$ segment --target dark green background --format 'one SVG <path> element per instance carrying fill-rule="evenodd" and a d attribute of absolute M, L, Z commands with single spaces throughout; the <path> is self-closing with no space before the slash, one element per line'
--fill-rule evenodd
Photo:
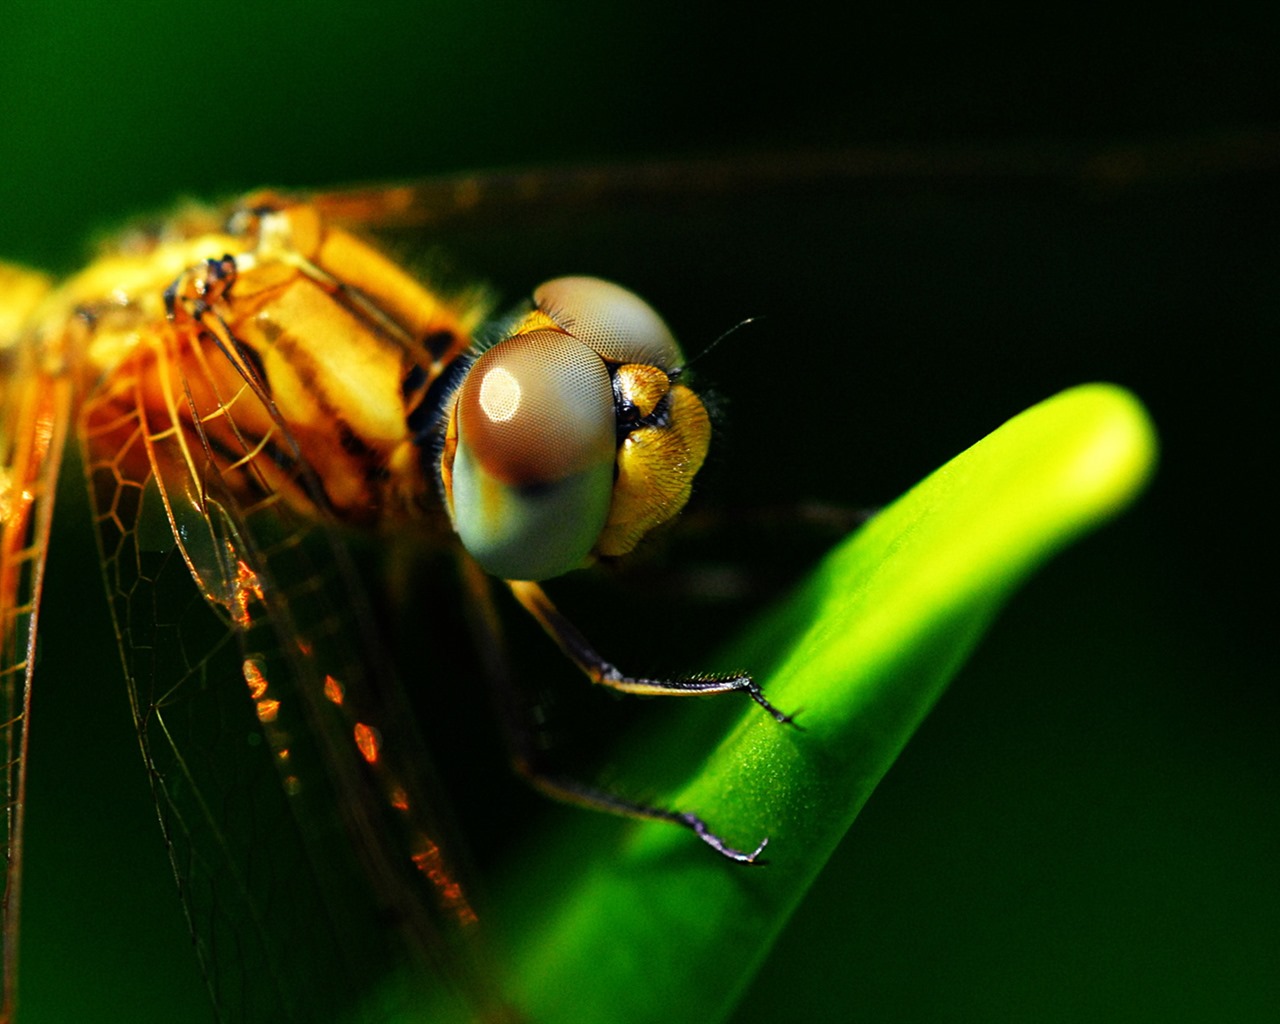
<path fill-rule="evenodd" d="M 578 223 L 551 216 L 530 234 L 492 225 L 459 244 L 466 261 L 514 293 L 545 275 L 577 269 L 621 277 L 653 298 L 693 349 L 748 314 L 768 317 L 701 368 L 728 400 L 713 481 L 717 498 L 882 503 L 1014 412 L 1070 383 L 1110 378 L 1147 400 L 1165 443 L 1161 474 L 1136 511 L 1055 563 L 1017 600 L 882 786 L 744 1003 L 738 1020 L 1270 1020 L 1280 1005 L 1280 903 L 1274 602 L 1261 596 L 1271 522 L 1261 484 L 1275 440 L 1273 349 L 1280 324 L 1280 199 L 1274 174 L 1208 174 L 1172 181 L 1154 173 L 1124 187 L 881 184 L 841 199 L 818 195 L 604 211 Z M 1038 153 L 1244 130 L 1264 148 L 1277 116 L 1276 16 L 1251 3 L 1200 11 L 1114 6 L 1107 12 L 974 10 L 940 5 L 854 10 L 852 28 L 819 5 L 782 5 L 767 17 L 717 5 L 526 4 L 514 12 L 438 4 L 8 5 L 0 35 L 0 254 L 55 269 L 74 267 L 95 231 L 181 196 L 218 196 L 265 184 L 316 185 L 485 167 L 869 144 L 984 147 L 1016 140 Z M 71 511 L 52 555 L 40 686 L 35 697 L 23 957 L 23 1020 L 200 1020 L 206 1012 L 137 758 L 90 539 Z M 656 646 L 600 616 L 591 631 L 618 657 Z M 706 647 L 672 636 L 656 667 L 697 668 Z M 661 625 L 660 608 L 631 612 Z"/>

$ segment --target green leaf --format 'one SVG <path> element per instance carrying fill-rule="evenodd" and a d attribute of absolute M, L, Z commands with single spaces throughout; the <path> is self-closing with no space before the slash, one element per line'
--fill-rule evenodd
<path fill-rule="evenodd" d="M 1107 384 L 1069 389 L 1014 418 L 927 478 L 834 550 L 798 593 L 741 639 L 730 660 L 753 667 L 773 702 L 786 709 L 802 707 L 803 731 L 779 726 L 752 704 L 669 803 L 701 814 L 730 842 L 745 846 L 769 834 L 768 865 L 750 868 L 725 862 L 680 829 L 654 822 L 606 829 L 578 823 L 593 816 L 573 816 L 540 856 L 521 858 L 496 910 L 516 922 L 502 957 L 507 995 L 531 1019 L 548 1024 L 722 1019 L 729 1011 L 788 917 L 872 791 L 1016 586 L 1060 547 L 1121 510 L 1140 490 L 1154 466 L 1156 441 L 1145 411 L 1129 393 Z M 673 761 L 688 756 L 692 730 L 672 729 L 657 754 Z"/>

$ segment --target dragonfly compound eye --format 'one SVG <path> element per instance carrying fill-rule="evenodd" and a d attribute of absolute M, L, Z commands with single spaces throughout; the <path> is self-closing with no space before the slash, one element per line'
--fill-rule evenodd
<path fill-rule="evenodd" d="M 604 359 L 613 364 L 644 364 L 671 371 L 682 365 L 683 358 L 676 340 L 663 320 L 649 304 L 632 292 L 618 285 L 600 279 L 587 277 L 564 277 L 547 282 L 534 291 L 534 300 L 538 308 L 560 327 L 596 351 Z"/>
<path fill-rule="evenodd" d="M 609 370 L 596 352 L 572 336 L 556 330 L 534 330 L 504 340 L 478 357 L 458 393 L 456 411 L 456 447 L 451 468 L 453 525 L 467 549 L 486 571 L 506 579 L 538 580 L 565 573 L 586 561 L 606 522 L 610 506 L 616 449 L 614 400 Z"/>
<path fill-rule="evenodd" d="M 535 307 L 507 338 L 479 356 L 459 390 L 440 468 L 454 527 L 467 549 L 486 571 L 507 579 L 538 580 L 566 573 L 596 556 L 614 557 L 629 553 L 648 531 L 674 516 L 685 504 L 709 446 L 710 424 L 701 400 L 686 386 L 675 382 L 684 361 L 678 345 L 661 317 L 643 300 L 620 286 L 596 278 L 578 277 L 552 280 L 534 291 Z"/>
<path fill-rule="evenodd" d="M 647 532 L 676 515 L 688 501 L 694 478 L 706 456 L 710 438 L 710 422 L 702 402 L 689 387 L 675 382 L 683 367 L 683 355 L 671 331 L 656 311 L 636 294 L 611 282 L 589 277 L 565 277 L 544 283 L 533 293 L 538 313 L 597 352 L 612 368 L 618 427 L 617 463 L 609 518 L 595 545 L 595 554 L 614 558 L 629 553 Z"/>

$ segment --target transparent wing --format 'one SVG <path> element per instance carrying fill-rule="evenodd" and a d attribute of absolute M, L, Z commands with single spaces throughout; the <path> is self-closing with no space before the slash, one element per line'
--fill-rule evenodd
<path fill-rule="evenodd" d="M 963 146 L 794 150 L 782 152 L 745 151 L 736 157 L 637 161 L 621 164 L 529 168 L 472 175 L 448 175 L 387 186 L 349 187 L 307 197 L 331 221 L 372 229 L 417 228 L 486 221 L 507 225 L 512 215 L 561 217 L 596 209 L 615 209 L 648 202 L 685 205 L 745 197 L 789 198 L 810 201 L 828 194 L 851 195 L 861 191 L 898 193 L 923 187 L 991 192 L 1013 188 L 1116 188 L 1142 180 L 1180 180 L 1214 173 L 1268 169 L 1274 165 L 1274 132 L 1247 131 L 1114 146 L 1022 144 L 976 148 Z"/>
<path fill-rule="evenodd" d="M 0 1019 L 10 1020 L 15 999 L 22 864 L 22 834 L 29 711 L 41 588 L 58 472 L 70 406 L 70 391 L 67 380 L 44 372 L 37 339 L 23 330 L 23 321 L 49 287 L 41 276 L 0 265 L 0 697 L 3 701 L 4 816 L 2 825 L 6 867 L 3 907 L 3 995 L 0 1001 Z"/>
<path fill-rule="evenodd" d="M 415 1003 L 430 997 L 433 970 L 465 988 L 474 969 L 464 936 L 475 917 L 439 847 L 432 777 L 363 593 L 361 577 L 336 527 L 295 513 L 283 494 L 316 488 L 295 442 L 225 331 L 211 315 L 208 324 L 192 320 L 187 331 L 156 328 L 84 403 L 80 426 L 107 587 L 128 677 L 131 704 L 168 848 L 217 1013 L 223 1019 L 321 1020 L 359 1018 L 374 991 L 393 985 L 401 998 Z"/>

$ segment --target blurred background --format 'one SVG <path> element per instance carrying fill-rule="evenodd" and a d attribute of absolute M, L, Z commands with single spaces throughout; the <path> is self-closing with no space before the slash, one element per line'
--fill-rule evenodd
<path fill-rule="evenodd" d="M 929 175 L 880 168 L 844 187 L 715 197 L 673 189 L 643 204 L 547 211 L 527 224 L 481 223 L 446 239 L 461 268 L 488 277 L 509 300 L 554 273 L 593 272 L 632 284 L 664 312 L 692 352 L 749 315 L 763 319 L 697 364 L 721 401 L 723 428 L 702 500 L 730 508 L 812 499 L 865 507 L 884 503 L 1019 410 L 1071 384 L 1104 378 L 1130 387 L 1149 405 L 1164 444 L 1160 474 L 1134 511 L 1062 556 L 1017 597 L 878 791 L 741 1004 L 735 1020 L 1273 1020 L 1280 1000 L 1280 842 L 1274 601 L 1263 597 L 1273 507 L 1260 482 L 1275 438 L 1274 345 L 1280 325 L 1280 83 L 1274 68 L 1280 13 L 1252 4 L 976 11 L 937 3 L 848 12 L 817 4 L 783 4 L 767 18 L 711 4 L 534 3 L 499 12 L 497 6 L 411 2 L 182 5 L 125 0 L 116 4 L 9 4 L 0 43 L 0 256 L 61 272 L 78 266 L 96 234 L 182 197 L 218 198 L 263 185 L 306 187 L 488 168 L 710 157 L 739 166 L 753 153 L 813 153 L 868 146 L 925 155 Z M 78 481 L 70 479 L 55 529 L 32 733 L 22 971 L 22 1021 L 202 1020 L 207 1010 L 140 766 Z M 584 608 L 588 629 L 621 663 L 702 668 L 708 637 L 669 636 L 660 607 L 630 609 L 645 628 L 625 637 L 602 608 Z M 791 544 L 789 528 L 701 558 L 741 566 Z"/>

